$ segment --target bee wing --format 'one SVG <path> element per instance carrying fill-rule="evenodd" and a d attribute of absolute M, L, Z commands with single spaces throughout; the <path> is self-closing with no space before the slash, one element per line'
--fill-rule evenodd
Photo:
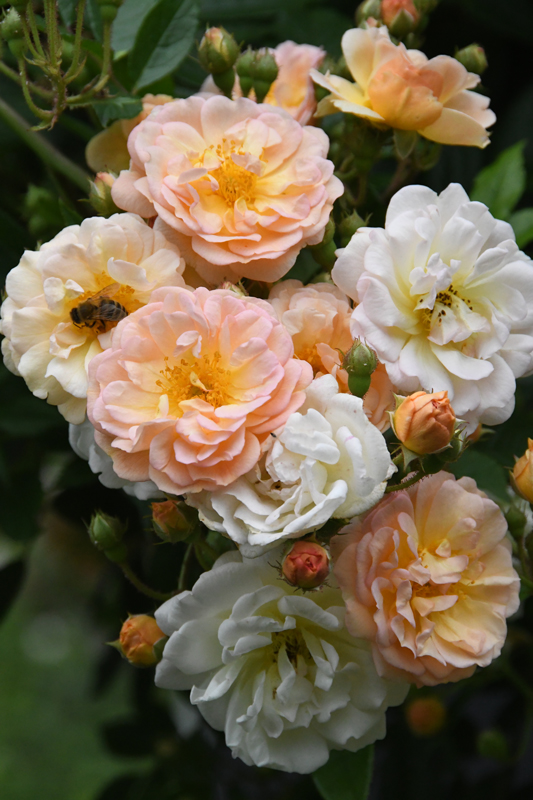
<path fill-rule="evenodd" d="M 98 292 L 91 296 L 88 300 L 88 303 L 100 298 L 110 298 L 114 296 L 121 288 L 121 284 L 117 282 L 114 282 L 105 287 Z"/>
<path fill-rule="evenodd" d="M 117 321 L 127 315 L 127 312 L 121 310 L 121 308 L 114 304 L 103 304 L 96 308 L 93 314 L 93 319 L 97 319 L 103 321 Z"/>

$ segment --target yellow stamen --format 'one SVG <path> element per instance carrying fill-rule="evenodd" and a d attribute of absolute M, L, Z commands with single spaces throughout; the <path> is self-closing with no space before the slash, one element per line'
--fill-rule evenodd
<path fill-rule="evenodd" d="M 214 409 L 232 402 L 230 377 L 231 371 L 220 366 L 222 355 L 216 351 L 213 356 L 205 355 L 198 359 L 184 358 L 170 367 L 169 358 L 165 357 L 166 367 L 160 371 L 162 379 L 155 382 L 168 397 L 170 406 L 169 411 L 172 416 L 181 417 L 184 412 L 180 403 L 193 398 L 200 398 L 210 404 Z"/>

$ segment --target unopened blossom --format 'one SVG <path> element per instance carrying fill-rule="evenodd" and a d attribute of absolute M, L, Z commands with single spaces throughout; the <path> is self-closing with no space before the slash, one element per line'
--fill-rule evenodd
<path fill-rule="evenodd" d="M 324 76 L 315 70 L 310 73 L 314 81 L 331 92 L 318 106 L 317 117 L 341 111 L 361 117 L 379 126 L 389 126 L 400 130 L 415 131 L 427 139 L 444 144 L 477 146 L 482 148 L 488 145 L 489 139 L 486 129 L 495 122 L 495 114 L 488 109 L 489 99 L 483 95 L 472 91 L 480 82 L 479 76 L 468 72 L 462 64 L 452 57 L 441 55 L 429 60 L 419 50 L 407 50 L 403 44 L 394 45 L 385 26 L 364 29 L 358 28 L 347 31 L 342 38 L 342 47 L 346 62 L 355 82 L 328 73 Z"/>
<path fill-rule="evenodd" d="M 268 299 L 273 306 L 280 320 L 292 336 L 296 357 L 307 361 L 312 365 L 315 378 L 330 373 L 338 380 L 339 391 L 348 392 L 348 373 L 341 367 L 342 353 L 348 352 L 354 341 L 350 331 L 351 305 L 346 295 L 331 283 L 318 283 L 305 286 L 299 281 L 291 279 L 276 284 L 271 291 Z M 378 367 L 372 375 L 370 388 L 363 398 L 363 407 L 371 422 L 383 432 L 391 425 L 387 411 L 394 407 L 393 388 L 384 367 Z"/>
<path fill-rule="evenodd" d="M 519 578 L 512 565 L 511 546 L 506 536 L 507 524 L 498 506 L 476 487 L 475 481 L 466 477 L 457 480 L 448 472 L 441 472 L 427 478 L 408 489 L 393 493 L 362 518 L 351 522 L 331 543 L 334 571 L 347 605 L 347 626 L 353 635 L 371 640 L 376 666 L 380 675 L 398 675 L 419 685 L 429 685 L 458 680 L 472 674 L 477 666 L 486 666 L 499 655 L 506 636 L 506 619 L 517 610 L 519 603 Z"/>
<path fill-rule="evenodd" d="M 467 433 L 471 433 L 480 421 L 489 425 L 504 422 L 513 411 L 516 378 L 530 373 L 533 368 L 533 268 L 531 260 L 518 249 L 511 225 L 494 218 L 483 203 L 470 201 L 464 189 L 458 184 L 451 184 L 439 195 L 423 185 L 402 188 L 390 201 L 384 228 L 360 228 L 341 252 L 331 274 L 336 284 L 357 303 L 352 316 L 352 334 L 365 340 L 385 365 L 391 381 L 403 394 L 423 390 L 430 392 L 446 391 L 457 417 L 468 421 Z"/>
<path fill-rule="evenodd" d="M 292 117 L 302 125 L 306 125 L 312 118 L 317 106 L 316 102 L 314 84 L 310 76 L 310 70 L 319 67 L 325 56 L 325 52 L 321 48 L 306 44 L 297 44 L 290 39 L 278 45 L 275 49 L 265 49 L 274 56 L 278 69 L 278 74 L 264 100 L 267 104 L 280 107 L 290 113 Z M 220 91 L 216 86 L 211 75 L 204 82 L 201 88 L 202 93 L 216 93 Z M 236 77 L 232 95 L 235 100 L 242 96 L 238 75 Z M 249 98 L 256 99 L 252 88 Z"/>
<path fill-rule="evenodd" d="M 99 481 L 106 487 L 112 489 L 122 489 L 128 494 L 136 497 L 141 500 L 164 498 L 163 494 L 152 481 L 143 481 L 133 482 L 119 477 L 114 470 L 112 457 L 95 442 L 95 429 L 87 417 L 81 424 L 69 424 L 69 443 L 77 456 L 88 462 L 91 471 L 98 476 Z"/>
<path fill-rule="evenodd" d="M 131 664 L 141 667 L 154 666 L 159 660 L 159 655 L 154 648 L 157 643 L 164 639 L 165 635 L 153 617 L 143 614 L 129 616 L 122 626 L 119 637 L 118 646 L 122 654 Z"/>
<path fill-rule="evenodd" d="M 316 542 L 308 540 L 298 540 L 292 546 L 289 551 L 284 557 L 282 567 L 282 575 L 290 585 L 308 590 L 322 586 L 330 574 L 330 562 L 329 555 L 325 548 Z"/>
<path fill-rule="evenodd" d="M 386 26 L 390 27 L 399 13 L 403 11 L 407 13 L 412 19 L 415 24 L 419 18 L 419 13 L 414 4 L 413 0 L 381 0 L 380 14 L 382 19 Z"/>
<path fill-rule="evenodd" d="M 265 446 L 262 458 L 255 467 L 237 481 L 221 490 L 190 495 L 186 500 L 199 510 L 200 516 L 209 528 L 226 534 L 236 542 L 245 555 L 254 556 L 286 539 L 297 538 L 324 525 L 331 518 L 348 519 L 369 509 L 379 501 L 386 489 L 386 481 L 394 471 L 384 437 L 367 419 L 361 399 L 348 394 L 339 393 L 337 383 L 330 374 L 313 381 L 306 391 L 306 401 L 302 407 L 288 418 L 282 430 L 277 431 Z"/>
<path fill-rule="evenodd" d="M 119 207 L 149 217 L 159 216 L 157 223 L 172 234 L 189 265 L 214 284 L 243 277 L 272 282 L 283 276 L 294 263 L 299 252 L 304 246 L 321 242 L 335 200 L 344 190 L 341 181 L 333 175 L 333 164 L 326 159 L 329 143 L 327 135 L 318 128 L 301 126 L 284 110 L 242 98 L 234 101 L 218 96 L 202 97 L 196 96 L 169 103 L 156 109 L 129 135 L 128 146 L 131 158 L 130 168 L 122 172 L 112 188 L 112 197 Z"/>
<path fill-rule="evenodd" d="M 446 447 L 449 443 L 454 433 L 456 418 L 447 395 L 447 391 L 433 393 L 417 392 L 405 398 L 398 407 L 394 414 L 393 420 L 394 430 L 398 438 L 409 450 L 421 455 L 436 452 Z"/>
<path fill-rule="evenodd" d="M 141 121 L 147 117 L 156 106 L 163 105 L 173 100 L 172 96 L 161 94 L 156 95 L 150 94 L 145 94 L 142 99 L 143 111 L 132 119 L 118 119 L 108 127 L 96 134 L 87 144 L 85 155 L 88 166 L 95 172 L 109 172 L 118 173 L 129 166 L 128 139 L 131 132 Z"/>
<path fill-rule="evenodd" d="M 34 395 L 56 406 L 70 423 L 80 424 L 85 416 L 87 388 L 87 369 L 91 359 L 109 345 L 112 329 L 117 321 L 98 319 L 100 302 L 109 300 L 118 315 L 130 313 L 147 303 L 153 290 L 162 286 L 186 286 L 182 277 L 185 265 L 176 246 L 134 214 L 117 214 L 107 219 L 96 217 L 85 219 L 81 224 L 67 227 L 37 251 L 26 250 L 20 262 L 8 275 L 6 281 L 7 297 L 2 306 L 2 350 L 6 365 L 13 373 L 21 375 Z M 70 314 L 88 301 L 84 314 L 76 322 Z"/>
<path fill-rule="evenodd" d="M 156 670 L 156 685 L 173 690 L 191 689 L 190 699 L 211 726 L 225 733 L 226 743 L 234 755 L 247 764 L 306 774 L 325 764 L 332 749 L 356 751 L 385 735 L 385 709 L 403 702 L 407 684 L 378 677 L 367 642 L 350 637 L 343 624 L 345 610 L 340 592 L 332 586 L 307 595 L 279 580 L 278 571 L 271 563 L 273 554 L 249 561 L 234 551 L 221 556 L 210 571 L 202 574 L 192 589 L 167 601 L 155 614 L 159 626 L 169 637 Z"/>
<path fill-rule="evenodd" d="M 513 481 L 516 487 L 524 499 L 533 502 L 533 439 L 528 439 L 528 447 L 524 454 L 516 461 L 513 470 Z"/>
<path fill-rule="evenodd" d="M 152 480 L 160 490 L 173 494 L 211 490 L 229 484 L 254 467 L 260 456 L 262 442 L 306 400 L 303 391 L 313 378 L 311 366 L 293 357 L 293 342 L 265 300 L 238 296 L 229 290 L 185 289 L 169 287 L 153 292 L 150 303 L 118 323 L 110 347 L 91 362 L 88 414 L 96 429 L 95 440 L 112 458 L 117 476 L 134 482 Z"/>

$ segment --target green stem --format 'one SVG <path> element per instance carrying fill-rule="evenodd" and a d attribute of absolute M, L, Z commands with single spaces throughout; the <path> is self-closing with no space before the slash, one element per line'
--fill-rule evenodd
<path fill-rule="evenodd" d="M 427 476 L 424 472 L 420 471 L 411 478 L 405 480 L 398 484 L 393 485 L 386 488 L 385 493 L 390 493 L 408 488 Z"/>
<path fill-rule="evenodd" d="M 127 562 L 120 562 L 118 565 L 127 579 L 134 585 L 137 590 L 143 594 L 156 600 L 165 601 L 169 599 L 173 596 L 173 593 L 166 593 L 151 589 L 148 585 L 143 582 L 133 571 Z"/>
<path fill-rule="evenodd" d="M 40 40 L 40 36 L 36 21 L 35 15 L 32 2 L 28 2 L 26 9 L 26 18 L 31 34 L 33 37 L 35 47 L 40 57 L 45 59 L 45 54 Z"/>
<path fill-rule="evenodd" d="M 59 68 L 58 60 L 59 52 L 58 42 L 59 34 L 57 23 L 57 9 L 56 0 L 44 0 L 44 13 L 50 60 L 50 63 L 53 68 Z"/>
<path fill-rule="evenodd" d="M 64 77 L 66 81 L 76 78 L 76 71 L 80 61 L 84 15 L 86 0 L 81 0 L 78 4 L 74 43 L 71 65 Z"/>
<path fill-rule="evenodd" d="M 22 79 L 20 75 L 5 64 L 0 61 L 0 72 L 15 82 L 22 87 Z M 53 97 L 53 93 L 31 82 L 27 83 L 31 87 L 31 91 L 44 99 L 50 99 Z"/>
<path fill-rule="evenodd" d="M 53 117 L 53 112 L 39 107 L 35 104 L 29 90 L 29 83 L 27 75 L 26 66 L 24 59 L 20 59 L 18 63 L 19 65 L 19 70 L 21 77 L 21 86 L 25 100 L 31 112 L 40 119 L 49 123 Z"/>
<path fill-rule="evenodd" d="M 178 593 L 179 593 L 187 589 L 187 583 L 188 571 L 191 563 L 194 556 L 194 543 L 190 543 L 187 547 L 182 564 L 179 577 L 178 584 Z"/>
<path fill-rule="evenodd" d="M 35 59 L 38 60 L 42 59 L 42 55 L 36 48 L 32 39 L 28 23 L 25 17 L 21 17 L 21 21 L 23 30 L 25 43 L 27 48 Z"/>
<path fill-rule="evenodd" d="M 60 152 L 38 133 L 34 132 L 28 122 L 22 117 L 4 101 L 0 97 L 0 119 L 6 123 L 39 158 L 53 169 L 68 178 L 85 193 L 89 190 L 90 176 L 80 167 L 75 164 Z"/>

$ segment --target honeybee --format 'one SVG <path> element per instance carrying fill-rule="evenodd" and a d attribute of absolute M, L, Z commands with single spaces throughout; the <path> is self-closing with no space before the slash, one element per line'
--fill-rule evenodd
<path fill-rule="evenodd" d="M 129 313 L 122 304 L 110 298 L 120 290 L 121 283 L 114 283 L 105 287 L 100 291 L 81 303 L 70 311 L 70 316 L 73 323 L 79 327 L 87 327 L 92 328 L 99 325 L 105 331 L 105 322 L 117 322 L 126 317 Z"/>

